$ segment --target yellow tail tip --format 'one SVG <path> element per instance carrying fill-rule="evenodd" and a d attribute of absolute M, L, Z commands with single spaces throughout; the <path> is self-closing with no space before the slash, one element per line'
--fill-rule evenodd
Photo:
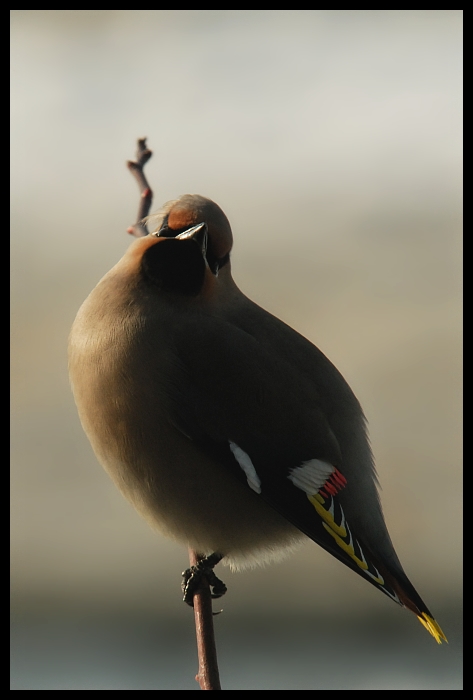
<path fill-rule="evenodd" d="M 435 619 L 428 615 L 428 614 L 424 612 L 420 615 L 416 615 L 421 623 L 433 637 L 434 637 L 438 644 L 441 644 L 443 640 L 447 643 L 449 642 L 438 624 Z"/>

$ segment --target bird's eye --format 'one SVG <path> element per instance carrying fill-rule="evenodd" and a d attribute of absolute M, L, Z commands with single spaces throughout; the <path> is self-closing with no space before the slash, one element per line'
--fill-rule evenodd
<path fill-rule="evenodd" d="M 152 235 L 156 237 L 166 237 L 171 238 L 175 237 L 178 232 L 176 232 L 169 228 L 170 227 L 166 224 L 159 229 L 151 234 Z"/>

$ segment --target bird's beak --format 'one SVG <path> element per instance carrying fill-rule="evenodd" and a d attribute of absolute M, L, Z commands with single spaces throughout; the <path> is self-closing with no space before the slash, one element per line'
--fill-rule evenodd
<path fill-rule="evenodd" d="M 175 237 L 176 239 L 183 240 L 192 240 L 196 242 L 199 246 L 203 256 L 205 260 L 206 258 L 208 238 L 208 232 L 207 225 L 204 221 L 184 231 Z"/>

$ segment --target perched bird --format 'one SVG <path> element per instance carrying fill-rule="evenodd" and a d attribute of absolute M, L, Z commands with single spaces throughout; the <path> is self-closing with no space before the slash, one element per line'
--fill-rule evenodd
<path fill-rule="evenodd" d="M 320 350 L 295 331 L 248 299 L 232 280 L 230 257 L 233 239 L 229 221 L 217 203 L 198 195 L 186 195 L 164 206 L 158 230 L 133 242 L 121 260 L 104 276 L 80 308 L 71 331 L 69 346 L 70 377 L 82 424 L 98 458 L 122 493 L 155 529 L 205 555 L 208 573 L 221 558 L 235 569 L 275 559 L 307 536 L 396 602 L 414 612 L 439 644 L 446 637 L 404 572 L 387 531 L 378 496 L 375 470 L 362 408 L 344 378 Z M 215 576 L 214 597 L 221 595 L 226 588 Z"/>

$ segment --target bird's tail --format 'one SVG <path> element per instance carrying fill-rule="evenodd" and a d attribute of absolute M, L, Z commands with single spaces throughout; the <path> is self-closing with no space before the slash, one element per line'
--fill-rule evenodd
<path fill-rule="evenodd" d="M 421 623 L 440 645 L 444 641 L 448 643 L 448 641 L 440 626 L 418 594 L 413 586 L 403 572 L 394 574 L 386 570 L 386 567 L 381 566 L 384 577 L 396 594 L 401 605 L 414 613 Z"/>

